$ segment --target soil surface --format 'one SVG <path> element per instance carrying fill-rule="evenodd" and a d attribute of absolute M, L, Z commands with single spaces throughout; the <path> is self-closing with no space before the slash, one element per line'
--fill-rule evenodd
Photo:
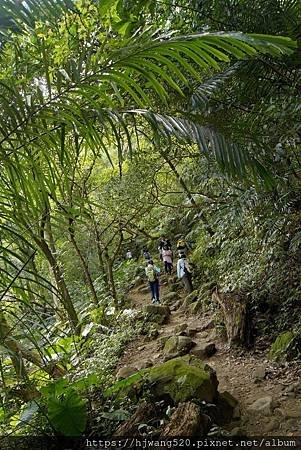
<path fill-rule="evenodd" d="M 142 336 L 130 343 L 125 350 L 119 362 L 117 370 L 124 366 L 133 366 L 139 369 L 148 365 L 157 365 L 165 360 L 159 345 L 159 338 L 163 336 L 171 336 L 175 334 L 174 329 L 179 324 L 186 324 L 190 327 L 199 329 L 208 327 L 205 331 L 197 332 L 192 338 L 195 343 L 202 342 L 215 343 L 218 352 L 209 358 L 203 359 L 216 370 L 219 383 L 219 392 L 228 391 L 239 401 L 241 417 L 223 428 L 235 435 L 254 436 L 301 436 L 301 366 L 300 362 L 280 364 L 274 363 L 268 360 L 265 353 L 255 349 L 251 352 L 243 350 L 232 350 L 212 326 L 212 318 L 210 314 L 201 312 L 196 315 L 192 315 L 181 307 L 177 310 L 172 312 L 168 324 L 160 326 L 158 338 L 152 339 Z M 141 293 L 141 286 L 130 291 L 129 296 L 133 309 L 141 309 L 150 302 L 149 293 Z M 265 397 L 272 397 L 272 411 L 264 414 L 259 412 L 249 411 L 249 407 L 257 400 Z M 160 290 L 162 299 L 169 291 L 169 287 L 162 276 Z M 183 300 L 187 294 L 180 290 L 180 295 Z"/>

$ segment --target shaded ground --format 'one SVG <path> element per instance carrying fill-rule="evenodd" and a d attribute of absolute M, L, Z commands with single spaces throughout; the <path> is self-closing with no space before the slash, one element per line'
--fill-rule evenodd
<path fill-rule="evenodd" d="M 228 391 L 239 401 L 241 412 L 241 419 L 230 424 L 227 428 L 234 430 L 238 435 L 243 434 L 250 436 L 301 436 L 301 366 L 300 362 L 281 365 L 268 361 L 264 353 L 233 352 L 216 332 L 214 328 L 205 331 L 199 332 L 193 337 L 193 341 L 197 343 L 203 341 L 214 342 L 217 348 L 217 354 L 205 360 L 216 370 L 219 383 L 219 392 Z M 174 335 L 175 326 L 184 323 L 193 328 L 203 328 L 209 323 L 211 318 L 208 314 L 191 315 L 180 308 L 172 313 L 169 323 L 160 327 L 158 339 L 151 340 L 145 337 L 141 337 L 129 344 L 119 362 L 117 369 L 124 366 L 131 365 L 139 369 L 148 365 L 162 363 L 164 358 L 158 342 L 160 337 Z M 273 400 L 273 413 L 266 415 L 248 412 L 248 407 L 258 399 L 267 396 L 271 396 Z M 130 292 L 129 296 L 132 301 L 132 308 L 141 309 L 150 302 L 149 293 L 141 293 L 141 288 L 136 288 Z M 168 285 L 164 284 L 161 287 L 161 298 L 169 291 Z"/>

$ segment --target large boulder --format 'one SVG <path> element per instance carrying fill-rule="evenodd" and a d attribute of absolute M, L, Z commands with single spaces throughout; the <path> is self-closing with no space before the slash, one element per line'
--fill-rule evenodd
<path fill-rule="evenodd" d="M 166 398 L 168 395 L 174 403 L 184 402 L 188 400 L 195 399 L 202 401 L 210 402 L 217 396 L 217 387 L 218 383 L 215 371 L 210 367 L 195 357 L 190 355 L 185 355 L 187 356 L 175 358 L 160 365 L 151 368 L 147 376 L 152 393 L 157 398 Z"/>
<path fill-rule="evenodd" d="M 151 322 L 154 322 L 159 324 L 163 324 L 168 322 L 170 314 L 170 310 L 168 306 L 164 306 L 152 304 L 148 304 L 150 305 L 145 306 L 144 311 L 146 315 L 146 319 Z"/>

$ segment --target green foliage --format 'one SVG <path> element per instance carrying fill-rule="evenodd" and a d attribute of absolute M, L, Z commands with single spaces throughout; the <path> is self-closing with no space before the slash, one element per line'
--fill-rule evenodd
<path fill-rule="evenodd" d="M 115 421 L 120 421 L 127 420 L 131 417 L 130 416 L 129 412 L 122 409 L 118 409 L 111 412 L 105 412 L 101 413 L 101 417 L 103 417 L 103 418 Z"/>
<path fill-rule="evenodd" d="M 278 360 L 282 359 L 286 357 L 286 353 L 290 344 L 294 338 L 294 334 L 290 331 L 286 331 L 286 332 L 281 333 L 276 339 L 272 345 L 269 354 L 269 358 Z"/>
<path fill-rule="evenodd" d="M 60 432 L 67 436 L 77 436 L 82 434 L 86 426 L 87 418 L 86 403 L 74 390 L 68 390 L 66 393 L 61 395 L 61 397 L 50 397 L 47 404 L 48 408 L 48 415 L 50 420 L 56 431 Z"/>
<path fill-rule="evenodd" d="M 130 395 L 131 389 L 137 384 L 142 381 L 144 376 L 147 371 L 146 369 L 138 371 L 134 374 L 125 379 L 118 381 L 104 391 L 104 397 L 116 396 L 123 397 Z"/>

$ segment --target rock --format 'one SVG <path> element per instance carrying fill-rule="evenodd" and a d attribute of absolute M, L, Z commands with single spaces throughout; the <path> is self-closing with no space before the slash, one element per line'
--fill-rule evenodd
<path fill-rule="evenodd" d="M 145 307 L 144 310 L 146 314 L 146 318 L 151 322 L 154 322 L 159 324 L 163 324 L 168 322 L 170 314 L 170 310 L 168 306 L 155 305 L 151 304 Z"/>
<path fill-rule="evenodd" d="M 198 342 L 195 348 L 192 349 L 190 353 L 197 357 L 202 359 L 208 357 L 209 357 L 216 353 L 217 350 L 215 344 L 213 343 L 202 342 Z"/>
<path fill-rule="evenodd" d="M 184 402 L 194 398 L 202 401 L 211 402 L 216 396 L 218 383 L 215 372 L 212 368 L 195 357 L 190 355 L 187 355 L 183 357 L 175 358 L 160 365 L 151 368 L 147 376 L 150 383 L 152 394 L 157 398 L 165 398 L 167 394 L 174 403 Z"/>
<path fill-rule="evenodd" d="M 183 355 L 189 352 L 189 350 L 196 344 L 189 337 L 185 336 L 172 336 L 166 341 L 163 349 L 163 353 L 166 355 L 171 356 L 169 355 L 178 356 Z"/>
<path fill-rule="evenodd" d="M 186 330 L 188 327 L 187 323 L 183 323 L 178 325 L 174 328 L 174 334 L 178 334 Z"/>
<path fill-rule="evenodd" d="M 254 381 L 256 382 L 261 381 L 265 378 L 266 374 L 266 368 L 263 366 L 260 366 L 256 367 L 253 373 Z"/>
<path fill-rule="evenodd" d="M 123 379 L 127 378 L 137 372 L 138 370 L 136 367 L 132 366 L 125 366 L 121 368 L 120 368 L 117 373 L 116 376 L 117 380 Z"/>
<path fill-rule="evenodd" d="M 239 419 L 241 415 L 239 404 L 238 400 L 234 397 L 227 391 L 223 391 L 218 395 L 218 399 L 216 403 L 218 407 L 219 415 L 219 420 L 218 425 L 231 422 L 232 419 Z"/>
<path fill-rule="evenodd" d="M 171 305 L 175 303 L 179 298 L 179 295 L 175 292 L 170 292 L 166 294 L 165 294 L 163 298 L 162 299 L 162 304 L 167 305 Z"/>
<path fill-rule="evenodd" d="M 159 338 L 157 342 L 158 348 L 158 349 L 162 350 L 163 349 L 166 342 L 170 337 L 171 336 L 163 336 Z"/>
<path fill-rule="evenodd" d="M 186 332 L 189 337 L 194 337 L 196 335 L 197 331 L 197 329 L 189 326 L 186 331 Z"/>
<path fill-rule="evenodd" d="M 277 429 L 279 429 L 279 421 L 277 419 L 273 418 L 264 426 L 264 432 L 267 433 Z"/>
<path fill-rule="evenodd" d="M 286 356 L 286 352 L 291 342 L 294 338 L 294 334 L 290 331 L 288 331 L 280 334 L 273 343 L 269 352 L 269 359 L 280 361 L 281 360 L 285 360 Z"/>
<path fill-rule="evenodd" d="M 144 361 L 143 361 L 140 366 L 140 370 L 143 369 L 151 367 L 154 365 L 152 361 L 148 359 Z"/>
<path fill-rule="evenodd" d="M 267 397 L 260 398 L 247 408 L 250 413 L 265 415 L 267 416 L 271 414 L 273 409 L 274 409 L 274 405 L 273 400 L 271 396 L 265 396 Z"/>

